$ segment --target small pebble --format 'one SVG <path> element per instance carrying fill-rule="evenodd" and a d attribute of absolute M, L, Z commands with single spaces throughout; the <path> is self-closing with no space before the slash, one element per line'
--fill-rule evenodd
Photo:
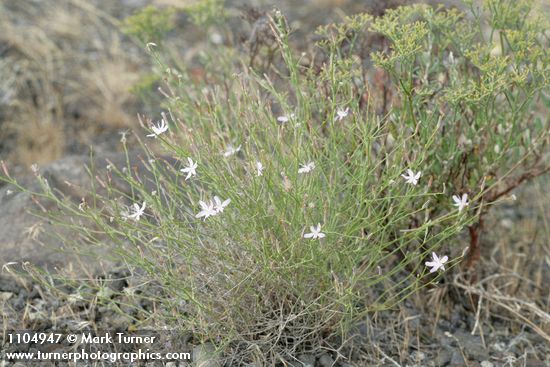
<path fill-rule="evenodd" d="M 325 353 L 321 355 L 318 361 L 318 362 L 321 367 L 333 367 L 335 363 L 334 359 L 329 355 L 329 354 Z"/>
<path fill-rule="evenodd" d="M 507 349 L 505 343 L 501 342 L 498 342 L 491 345 L 491 346 L 495 351 L 502 352 Z"/>
<path fill-rule="evenodd" d="M 450 366 L 456 367 L 465 365 L 465 362 L 463 357 L 460 351 L 455 350 L 452 355 L 451 357 Z"/>
<path fill-rule="evenodd" d="M 447 364 L 451 361 L 452 356 L 452 352 L 449 348 L 445 348 L 438 353 L 434 361 L 437 366 L 443 366 Z"/>
<path fill-rule="evenodd" d="M 492 362 L 485 360 L 483 361 L 482 361 L 480 365 L 482 366 L 480 367 L 494 367 L 494 364 Z"/>
<path fill-rule="evenodd" d="M 307 354 L 302 354 L 298 356 L 298 360 L 302 363 L 303 367 L 314 367 L 315 365 L 315 358 L 313 355 Z"/>
<path fill-rule="evenodd" d="M 508 218 L 505 218 L 500 221 L 500 225 L 504 228 L 509 229 L 513 228 L 514 223 L 513 222 L 512 220 Z"/>
<path fill-rule="evenodd" d="M 425 353 L 424 353 L 420 351 L 414 351 L 411 355 L 412 360 L 419 362 L 419 361 L 423 361 L 426 357 Z"/>

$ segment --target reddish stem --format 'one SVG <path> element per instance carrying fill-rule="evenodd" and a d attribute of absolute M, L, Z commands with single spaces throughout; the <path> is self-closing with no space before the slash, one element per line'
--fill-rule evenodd
<path fill-rule="evenodd" d="M 478 222 L 468 227 L 469 231 L 470 239 L 470 246 L 466 260 L 465 265 L 465 269 L 471 272 L 479 261 L 481 257 L 481 252 L 479 240 L 480 234 L 483 227 L 483 220 L 480 215 Z M 473 280 L 476 276 L 472 274 Z"/>

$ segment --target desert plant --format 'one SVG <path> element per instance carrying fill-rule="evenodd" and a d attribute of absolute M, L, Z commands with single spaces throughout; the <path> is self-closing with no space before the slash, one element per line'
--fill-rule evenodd
<path fill-rule="evenodd" d="M 481 16 L 467 18 L 459 12 L 420 6 L 402 7 L 378 18 L 362 15 L 348 18 L 341 24 L 321 28 L 319 47 L 325 55 L 322 65 L 303 66 L 290 44 L 288 24 L 278 11 L 268 17 L 281 62 L 272 64 L 269 73 L 260 74 L 246 65 L 246 56 L 223 46 L 204 51 L 200 61 L 205 71 L 204 79 L 192 78 L 186 70 L 165 63 L 160 44 L 148 47 L 161 72 L 167 111 L 158 122 L 142 120 L 149 133 L 141 141 L 142 170 L 135 169 L 123 138 L 128 164 L 123 168 L 112 164 L 103 176 L 97 174 L 90 199 L 77 205 L 50 189 L 44 177 L 37 173 L 45 192 L 35 193 L 37 200 L 53 200 L 70 219 L 52 211 L 43 214 L 80 234 L 62 241 L 87 250 L 107 242 L 116 249 L 114 259 L 146 272 L 148 277 L 164 287 L 163 297 L 151 317 L 170 327 L 192 330 L 196 339 L 213 342 L 243 362 L 264 364 L 293 359 L 300 351 L 339 348 L 357 320 L 369 312 L 393 307 L 413 292 L 439 278 L 440 271 L 459 262 L 467 246 L 460 241 L 465 227 L 475 236 L 484 212 L 523 181 L 549 170 L 543 157 L 548 140 L 548 122 L 533 109 L 547 93 L 549 73 L 543 25 L 520 6 L 515 17 L 501 14 L 507 2 L 490 1 L 491 24 L 499 36 L 500 54 L 495 54 L 493 35 L 485 37 Z M 364 82 L 369 68 L 358 52 L 367 29 L 384 35 L 390 50 L 371 54 L 373 62 L 392 78 L 393 99 L 387 115 L 377 115 L 370 104 L 377 95 Z M 3 180 L 23 189 L 4 168 Z M 124 181 L 126 189 L 112 184 L 114 176 Z M 478 252 L 477 243 L 472 240 L 470 251 Z"/>
<path fill-rule="evenodd" d="M 478 236 L 487 210 L 498 200 L 502 198 L 523 182 L 549 171 L 550 167 L 545 156 L 549 140 L 548 123 L 541 111 L 542 102 L 548 106 L 549 64 L 548 55 L 545 51 L 547 22 L 530 14 L 530 2 L 503 1 L 485 1 L 489 14 L 489 34 L 485 34 L 478 9 L 472 8 L 472 13 L 481 25 L 476 25 L 456 11 L 443 12 L 422 6 L 393 10 L 373 23 L 372 29 L 385 35 L 391 42 L 391 53 L 375 53 L 374 62 L 389 73 L 398 90 L 401 108 L 392 104 L 392 113 L 401 124 L 392 130 L 397 134 L 416 133 L 407 143 L 410 152 L 422 152 L 425 158 L 424 170 L 437 191 L 447 188 L 475 197 L 476 222 L 469 227 L 471 247 L 467 265 L 472 266 L 480 256 Z M 425 137 L 431 135 L 437 125 L 438 130 L 435 144 L 426 148 Z M 433 211 L 445 206 L 435 205 Z"/>

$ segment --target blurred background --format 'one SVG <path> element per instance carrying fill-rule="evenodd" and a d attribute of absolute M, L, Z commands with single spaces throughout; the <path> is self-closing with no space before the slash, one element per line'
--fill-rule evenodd
<path fill-rule="evenodd" d="M 44 165 L 65 156 L 87 154 L 91 145 L 97 152 L 116 151 L 119 147 L 120 133 L 138 128 L 136 113 L 153 114 L 160 112 L 160 96 L 156 89 L 158 80 L 152 70 L 150 60 L 141 43 L 128 35 L 128 17 L 152 5 L 164 15 L 163 37 L 176 57 L 188 64 L 208 45 L 219 43 L 231 44 L 237 48 L 247 49 L 256 34 L 264 13 L 277 7 L 287 16 L 295 33 L 294 42 L 307 43 L 317 26 L 342 19 L 346 15 L 365 11 L 374 14 L 383 14 L 386 9 L 413 2 L 402 0 L 346 0 L 272 1 L 250 0 L 244 1 L 192 0 L 20 0 L 0 0 L 0 156 L 17 172 L 29 170 L 32 164 Z M 213 20 L 222 6 L 225 19 L 223 26 Z M 459 1 L 444 1 L 444 6 L 461 6 Z M 199 78 L 202 70 L 196 69 L 196 74 Z"/>

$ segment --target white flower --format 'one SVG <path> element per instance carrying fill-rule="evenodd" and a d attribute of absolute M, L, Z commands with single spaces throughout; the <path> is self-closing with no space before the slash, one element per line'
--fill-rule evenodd
<path fill-rule="evenodd" d="M 78 209 L 81 211 L 85 211 L 86 207 L 87 209 L 87 204 L 85 198 L 82 198 L 81 202 L 78 206 Z"/>
<path fill-rule="evenodd" d="M 120 141 L 123 145 L 124 144 L 127 142 L 126 134 L 127 136 L 128 131 L 122 131 L 118 133 L 121 135 Z"/>
<path fill-rule="evenodd" d="M 140 208 L 139 204 L 135 203 L 130 207 L 130 211 L 128 212 L 123 214 L 123 219 L 132 219 L 137 222 L 144 213 L 145 208 L 147 203 L 143 202 L 142 206 Z"/>
<path fill-rule="evenodd" d="M 300 164 L 301 168 L 299 168 L 298 173 L 308 173 L 312 171 L 315 167 L 315 163 L 312 161 L 306 164 Z"/>
<path fill-rule="evenodd" d="M 421 171 L 419 171 L 415 174 L 411 169 L 407 169 L 407 175 L 403 174 L 401 175 L 406 181 L 406 182 L 415 186 L 416 186 L 421 175 Z"/>
<path fill-rule="evenodd" d="M 338 109 L 336 112 L 337 116 L 335 116 L 335 121 L 340 121 L 346 117 L 348 116 L 349 112 L 349 107 L 345 109 Z"/>
<path fill-rule="evenodd" d="M 188 166 L 182 169 L 179 170 L 182 171 L 180 172 L 187 173 L 185 180 L 188 180 L 190 177 L 195 176 L 196 176 L 196 169 L 198 165 L 195 161 L 194 163 L 193 160 L 189 157 L 187 158 L 188 162 Z"/>
<path fill-rule="evenodd" d="M 196 218 L 203 218 L 205 219 L 211 216 L 214 216 L 224 211 L 225 207 L 227 207 L 232 200 L 228 199 L 222 202 L 218 196 L 214 196 L 214 200 L 207 202 L 203 201 L 199 201 L 199 203 L 201 210 L 196 216 Z"/>
<path fill-rule="evenodd" d="M 241 145 L 240 145 L 236 148 L 232 147 L 234 146 L 229 145 L 226 150 L 223 154 L 224 157 L 228 157 L 235 154 L 241 150 Z"/>
<path fill-rule="evenodd" d="M 256 162 L 257 176 L 261 176 L 263 175 L 263 171 L 264 167 L 263 164 L 259 161 Z"/>
<path fill-rule="evenodd" d="M 211 216 L 213 216 L 217 214 L 217 212 L 214 207 L 214 203 L 211 201 L 207 203 L 203 201 L 199 201 L 199 204 L 202 210 L 196 215 L 196 218 L 200 218 L 202 217 L 205 219 Z"/>
<path fill-rule="evenodd" d="M 295 118 L 295 114 L 293 113 L 289 114 L 291 115 L 283 115 L 278 117 L 277 120 L 277 121 L 281 123 L 285 123 Z"/>
<path fill-rule="evenodd" d="M 304 238 L 319 239 L 324 238 L 325 236 L 325 234 L 321 232 L 321 225 L 319 222 L 317 226 L 310 226 L 310 229 L 311 233 L 308 233 L 304 234 Z"/>
<path fill-rule="evenodd" d="M 468 199 L 468 195 L 467 194 L 463 194 L 461 198 L 457 195 L 453 195 L 452 200 L 453 198 L 454 203 L 453 205 L 457 207 L 458 207 L 458 211 L 461 212 L 465 207 L 469 205 Z"/>
<path fill-rule="evenodd" d="M 435 272 L 440 269 L 445 270 L 444 264 L 448 261 L 448 257 L 446 256 L 439 258 L 435 252 L 432 252 L 432 261 L 429 261 L 424 264 L 428 267 L 431 267 L 430 272 L 431 273 Z"/>
<path fill-rule="evenodd" d="M 229 204 L 231 200 L 229 199 L 226 200 L 222 202 L 220 198 L 218 196 L 214 196 L 214 200 L 215 204 L 214 211 L 215 209 L 216 214 L 223 212 L 224 208 Z"/>
<path fill-rule="evenodd" d="M 162 118 L 160 122 L 159 121 L 157 125 L 151 125 L 151 128 L 153 132 L 152 134 L 148 134 L 147 137 L 155 137 L 160 135 L 168 130 L 168 126 L 167 122 L 165 118 Z"/>

